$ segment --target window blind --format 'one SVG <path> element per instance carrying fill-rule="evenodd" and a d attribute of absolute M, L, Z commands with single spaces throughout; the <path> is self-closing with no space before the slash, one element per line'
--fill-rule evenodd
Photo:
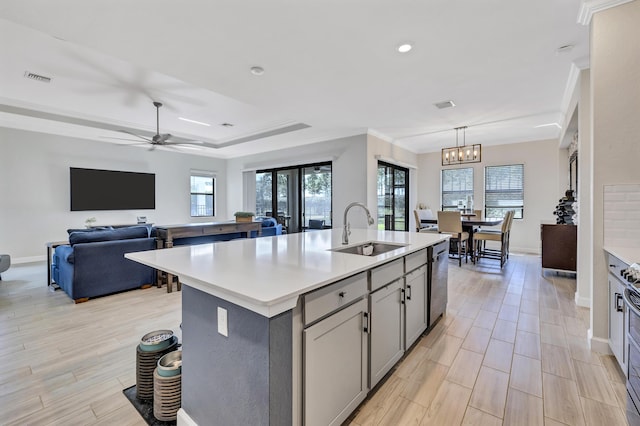
<path fill-rule="evenodd" d="M 490 166 L 485 167 L 485 217 L 493 217 L 502 218 L 508 210 L 515 210 L 514 218 L 523 219 L 524 201 L 524 164 L 516 164 L 514 165 Z"/>

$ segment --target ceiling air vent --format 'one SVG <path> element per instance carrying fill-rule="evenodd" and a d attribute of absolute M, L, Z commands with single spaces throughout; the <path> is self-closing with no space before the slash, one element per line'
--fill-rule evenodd
<path fill-rule="evenodd" d="M 24 76 L 26 78 L 46 83 L 51 83 L 51 79 L 52 78 L 37 74 L 27 71 L 25 71 Z"/>
<path fill-rule="evenodd" d="M 435 104 L 434 104 L 437 108 L 442 109 L 454 107 L 456 106 L 454 102 L 450 100 L 447 101 L 439 102 Z"/>

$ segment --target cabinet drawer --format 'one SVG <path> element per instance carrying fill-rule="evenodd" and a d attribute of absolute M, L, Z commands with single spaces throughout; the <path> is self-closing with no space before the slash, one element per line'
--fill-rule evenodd
<path fill-rule="evenodd" d="M 366 271 L 314 291 L 303 296 L 303 313 L 305 326 L 325 316 L 357 299 L 363 297 L 367 292 L 367 286 Z"/>
<path fill-rule="evenodd" d="M 398 259 L 375 268 L 371 270 L 371 292 L 403 276 L 404 270 L 403 259 Z"/>
<path fill-rule="evenodd" d="M 426 264 L 428 261 L 428 255 L 426 248 L 410 254 L 405 257 L 405 272 L 409 272 L 421 266 Z"/>

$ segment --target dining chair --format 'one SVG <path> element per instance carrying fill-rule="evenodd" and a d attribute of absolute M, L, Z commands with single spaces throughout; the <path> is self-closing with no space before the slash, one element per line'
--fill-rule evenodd
<path fill-rule="evenodd" d="M 433 225 L 427 225 L 423 226 L 421 222 L 422 219 L 433 219 L 433 213 L 429 209 L 425 210 L 414 210 L 414 216 L 416 224 L 416 232 L 438 232 L 438 227 Z"/>
<path fill-rule="evenodd" d="M 323 220 L 309 219 L 308 224 L 308 229 L 324 229 L 324 225 L 325 221 Z"/>
<path fill-rule="evenodd" d="M 457 244 L 459 265 L 461 268 L 462 256 L 462 246 L 464 241 L 465 253 L 465 262 L 468 263 L 469 246 L 469 233 L 463 231 L 462 225 L 461 216 L 459 211 L 438 211 L 438 233 L 451 234 L 451 241 Z"/>
<path fill-rule="evenodd" d="M 481 257 L 496 259 L 500 260 L 500 267 L 502 268 L 508 257 L 508 253 L 509 231 L 512 218 L 515 212 L 511 210 L 506 213 L 500 230 L 484 230 L 474 233 L 474 257 L 478 263 Z M 500 243 L 500 249 L 486 249 L 486 241 L 495 241 Z"/>

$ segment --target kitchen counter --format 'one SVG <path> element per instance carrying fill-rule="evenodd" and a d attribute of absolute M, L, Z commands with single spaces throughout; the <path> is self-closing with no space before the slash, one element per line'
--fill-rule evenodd
<path fill-rule="evenodd" d="M 395 293 L 390 298 L 397 313 L 411 305 L 411 315 L 428 326 L 427 250 L 420 251 L 450 238 L 440 234 L 352 229 L 349 245 L 342 246 L 342 228 L 174 248 L 126 254 L 127 258 L 178 276 L 182 284 L 182 406 L 178 413 L 178 425 L 206 425 L 215 419 L 217 424 L 234 425 L 289 425 L 340 424 L 368 394 L 368 319 L 385 322 L 395 317 L 387 312 L 369 317 L 369 276 L 375 272 L 375 279 L 385 282 L 395 281 L 376 292 L 376 298 L 395 285 Z M 407 245 L 376 256 L 366 256 L 336 252 L 329 249 L 354 246 L 368 241 L 380 241 Z M 410 305 L 400 300 L 404 292 L 406 271 L 408 279 L 407 288 L 416 290 Z M 318 416 L 304 417 L 312 408 L 326 417 L 328 412 L 335 421 L 318 420 Z M 331 366 L 310 367 L 310 353 Z M 391 342 L 404 342 L 404 325 L 398 328 Z M 404 271 L 406 262 L 421 268 Z M 335 392 L 339 395 L 335 401 L 325 396 Z M 325 389 L 324 377 L 331 377 Z M 445 293 L 442 309 L 446 307 Z"/>
<path fill-rule="evenodd" d="M 222 244 L 206 244 L 125 254 L 127 258 L 178 276 L 182 283 L 204 292 L 221 298 L 269 318 L 294 308 L 300 295 L 341 279 L 445 240 L 449 236 L 433 233 L 397 232 L 366 229 L 352 229 L 349 246 L 368 241 L 381 241 L 407 244 L 409 245 L 377 256 L 365 256 L 329 251 L 329 249 L 342 247 L 342 228 L 261 238 L 235 240 Z"/>
<path fill-rule="evenodd" d="M 636 263 L 640 263 L 640 248 L 623 247 L 609 246 L 604 246 L 603 249 L 608 253 L 614 256 L 629 265 Z"/>

